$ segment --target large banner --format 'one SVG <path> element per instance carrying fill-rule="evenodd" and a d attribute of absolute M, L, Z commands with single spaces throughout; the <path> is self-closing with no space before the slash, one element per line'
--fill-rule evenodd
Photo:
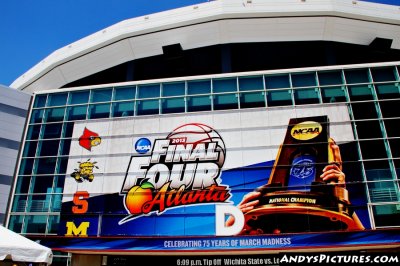
<path fill-rule="evenodd" d="M 266 110 L 249 110 L 123 118 L 119 119 L 75 122 L 62 201 L 62 211 L 59 234 L 65 236 L 214 236 L 274 234 L 308 232 L 362 230 L 370 227 L 366 203 L 365 189 L 361 175 L 352 127 L 346 104 L 336 104 L 322 107 L 291 107 Z"/>

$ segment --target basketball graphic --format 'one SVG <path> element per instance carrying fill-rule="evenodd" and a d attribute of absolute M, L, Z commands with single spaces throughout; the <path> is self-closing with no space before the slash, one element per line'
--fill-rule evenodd
<path fill-rule="evenodd" d="M 225 160 L 225 145 L 222 138 L 214 129 L 207 125 L 199 123 L 191 123 L 180 126 L 172 131 L 167 137 L 167 139 L 172 139 L 176 141 L 180 144 L 193 144 L 193 149 L 200 143 L 208 143 L 212 142 L 216 143 L 216 150 L 219 154 L 219 156 L 216 163 L 221 169 L 223 165 Z"/>

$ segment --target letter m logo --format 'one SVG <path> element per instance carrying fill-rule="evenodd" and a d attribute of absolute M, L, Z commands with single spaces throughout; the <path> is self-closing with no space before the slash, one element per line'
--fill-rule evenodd
<path fill-rule="evenodd" d="M 66 224 L 67 230 L 67 234 L 66 232 L 65 236 L 70 237 L 74 236 L 87 237 L 87 229 L 89 228 L 90 224 L 90 222 L 81 222 L 79 226 L 77 228 L 74 222 L 67 222 Z"/>

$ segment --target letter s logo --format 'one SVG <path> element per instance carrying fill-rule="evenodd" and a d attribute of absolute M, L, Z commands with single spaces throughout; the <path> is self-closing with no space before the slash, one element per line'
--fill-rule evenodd
<path fill-rule="evenodd" d="M 85 200 L 89 198 L 89 193 L 86 191 L 77 191 L 74 195 L 73 199 L 73 203 L 76 205 L 72 207 L 72 212 L 75 214 L 83 214 L 87 212 L 88 208 L 88 202 L 89 201 Z"/>

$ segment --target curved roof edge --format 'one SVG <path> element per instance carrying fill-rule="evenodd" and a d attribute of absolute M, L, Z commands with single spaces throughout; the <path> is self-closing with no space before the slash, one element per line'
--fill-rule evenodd
<path fill-rule="evenodd" d="M 218 0 L 125 20 L 79 40 L 55 51 L 14 81 L 10 86 L 20 90 L 31 91 L 54 89 L 79 79 L 131 60 L 162 54 L 162 46 L 180 43 L 183 49 L 189 49 L 218 44 L 240 42 L 326 40 L 368 45 L 377 37 L 381 38 L 392 39 L 392 49 L 400 49 L 400 8 L 395 6 L 350 0 L 331 0 L 311 2 L 300 0 L 267 1 L 263 0 Z"/>

